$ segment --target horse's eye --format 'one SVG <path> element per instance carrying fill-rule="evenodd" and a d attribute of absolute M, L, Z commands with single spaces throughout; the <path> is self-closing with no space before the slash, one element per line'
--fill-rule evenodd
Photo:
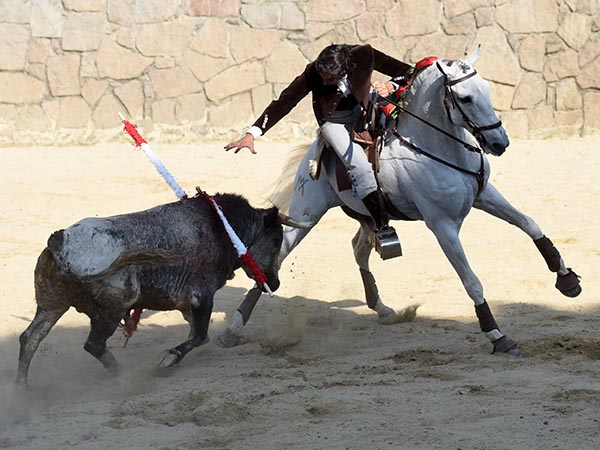
<path fill-rule="evenodd" d="M 472 97 L 470 96 L 467 96 L 459 98 L 459 101 L 462 103 L 468 104 L 472 102 Z"/>

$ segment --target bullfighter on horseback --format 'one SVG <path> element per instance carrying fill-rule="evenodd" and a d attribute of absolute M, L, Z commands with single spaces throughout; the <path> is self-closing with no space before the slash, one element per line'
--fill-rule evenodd
<path fill-rule="evenodd" d="M 395 246 L 400 250 L 400 244 L 394 229 L 388 223 L 389 219 L 382 201 L 373 167 L 361 146 L 352 140 L 352 126 L 368 105 L 371 88 L 382 97 L 386 97 L 396 89 L 411 66 L 387 55 L 367 45 L 342 45 L 333 44 L 322 50 L 317 59 L 307 65 L 305 69 L 264 111 L 242 138 L 225 146 L 226 150 L 235 149 L 235 153 L 246 147 L 254 154 L 254 140 L 265 133 L 296 106 L 311 91 L 313 110 L 320 128 L 318 133 L 335 152 L 343 163 L 345 167 L 352 185 L 353 195 L 361 200 L 374 221 L 374 246 L 379 252 L 385 239 L 385 246 Z M 388 82 L 371 82 L 371 77 L 374 70 L 392 77 Z"/>

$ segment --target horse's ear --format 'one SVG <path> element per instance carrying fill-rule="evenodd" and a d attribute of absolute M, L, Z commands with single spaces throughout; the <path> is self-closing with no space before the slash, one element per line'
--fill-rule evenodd
<path fill-rule="evenodd" d="M 466 57 L 465 61 L 471 65 L 472 66 L 474 66 L 475 62 L 476 62 L 480 55 L 480 52 L 481 44 L 478 44 L 474 51 L 469 55 Z"/>

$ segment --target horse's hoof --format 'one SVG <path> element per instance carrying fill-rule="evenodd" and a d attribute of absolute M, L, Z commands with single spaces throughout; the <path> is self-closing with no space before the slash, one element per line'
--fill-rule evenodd
<path fill-rule="evenodd" d="M 391 325 L 397 323 L 398 319 L 398 315 L 395 310 L 390 309 L 390 311 L 384 313 L 378 314 L 378 318 L 379 322 L 380 323 L 384 325 Z"/>
<path fill-rule="evenodd" d="M 183 358 L 182 353 L 175 349 L 164 350 L 160 355 L 160 360 L 157 366 L 162 369 L 165 368 L 170 367 L 179 363 Z"/>
<path fill-rule="evenodd" d="M 29 387 L 27 379 L 24 379 L 20 377 L 15 380 L 14 387 L 15 385 L 15 390 L 20 393 L 28 392 L 29 391 Z"/>
<path fill-rule="evenodd" d="M 566 296 L 572 298 L 574 298 L 578 296 L 582 291 L 582 289 L 580 285 L 578 285 L 574 288 L 569 290 L 561 290 L 561 293 Z"/>
<path fill-rule="evenodd" d="M 556 288 L 564 295 L 571 298 L 577 297 L 582 291 L 581 285 L 579 280 L 580 278 L 575 272 L 568 268 L 568 273 L 564 275 L 557 275 L 557 279 L 555 285 Z"/>
<path fill-rule="evenodd" d="M 234 347 L 238 345 L 240 340 L 239 336 L 238 336 L 234 334 L 228 329 L 219 337 L 218 344 L 221 346 L 225 348 L 230 348 Z"/>
<path fill-rule="evenodd" d="M 509 355 L 518 358 L 523 357 L 523 352 L 519 348 L 517 343 L 506 336 L 502 336 L 501 338 L 493 342 L 494 347 L 492 353 L 501 353 Z"/>
<path fill-rule="evenodd" d="M 503 352 L 503 353 L 517 358 L 521 358 L 525 355 L 524 354 L 521 350 L 516 344 L 515 346 Z"/>

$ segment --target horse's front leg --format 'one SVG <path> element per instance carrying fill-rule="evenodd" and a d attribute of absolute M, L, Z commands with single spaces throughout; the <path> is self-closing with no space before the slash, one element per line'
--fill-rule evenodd
<path fill-rule="evenodd" d="M 313 180 L 309 175 L 310 152 L 304 158 L 299 167 L 295 180 L 289 211 L 289 216 L 296 220 L 316 225 L 323 215 L 333 206 L 337 206 L 340 202 L 325 176 L 321 175 L 319 179 Z M 227 328 L 220 337 L 219 342 L 223 347 L 235 347 L 239 342 L 239 334 L 248 321 L 262 293 L 260 287 L 256 286 L 249 290 L 241 304 L 235 312 Z M 278 262 L 278 270 L 283 261 L 308 233 L 313 228 L 293 228 L 285 226 L 283 240 Z"/>
<path fill-rule="evenodd" d="M 557 278 L 555 286 L 560 292 L 569 297 L 577 297 L 582 291 L 580 284 L 578 275 L 569 268 L 567 268 L 559 252 L 555 247 L 550 239 L 545 236 L 540 228 L 533 219 L 522 213 L 512 206 L 500 193 L 494 186 L 488 183 L 486 187 L 479 195 L 474 204 L 475 208 L 480 209 L 517 227 L 531 237 L 536 247 L 543 257 L 549 269 L 553 272 L 557 273 Z"/>
<path fill-rule="evenodd" d="M 461 280 L 466 291 L 475 304 L 476 313 L 481 329 L 493 345 L 493 353 L 504 353 L 519 357 L 523 354 L 515 342 L 502 333 L 484 297 L 482 284 L 471 268 L 465 255 L 464 250 L 459 238 L 459 226 L 457 222 L 439 221 L 433 224 L 427 223 L 428 227 L 433 231 L 442 249 Z"/>
<path fill-rule="evenodd" d="M 368 307 L 377 312 L 379 320 L 382 324 L 392 324 L 397 322 L 399 317 L 395 310 L 383 304 L 376 283 L 375 279 L 369 267 L 369 258 L 372 250 L 372 246 L 369 241 L 369 234 L 371 231 L 371 225 L 360 221 L 361 226 L 354 237 L 352 242 L 354 257 L 359 269 L 365 293 L 366 300 Z"/>
<path fill-rule="evenodd" d="M 219 338 L 219 344 L 225 347 L 230 348 L 238 345 L 241 331 L 248 321 L 263 292 L 262 289 L 255 284 L 253 288 L 248 291 L 242 302 L 234 313 L 229 325 Z M 279 257 L 277 270 L 279 270 L 283 261 L 292 250 L 306 235 L 313 228 L 307 229 L 292 228 L 285 226 L 284 231 L 282 246 Z"/>

